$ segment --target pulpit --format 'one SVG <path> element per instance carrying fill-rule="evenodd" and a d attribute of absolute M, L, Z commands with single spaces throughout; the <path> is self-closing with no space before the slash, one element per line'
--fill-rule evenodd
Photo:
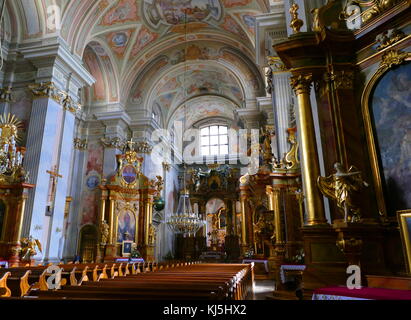
<path fill-rule="evenodd" d="M 159 182 L 162 179 L 150 180 L 141 172 L 143 158 L 137 156 L 137 152 L 133 150 L 133 143 L 131 140 L 127 145 L 125 154 L 117 155 L 117 171 L 108 181 L 104 181 L 99 187 L 101 191 L 101 203 L 99 219 L 99 237 L 100 241 L 97 245 L 97 260 L 108 261 L 112 262 L 118 258 L 123 256 L 124 250 L 123 246 L 129 246 L 131 241 L 131 250 L 138 250 L 146 261 L 154 260 L 154 251 L 156 240 L 156 230 L 152 223 L 152 211 L 154 198 L 158 193 Z"/>

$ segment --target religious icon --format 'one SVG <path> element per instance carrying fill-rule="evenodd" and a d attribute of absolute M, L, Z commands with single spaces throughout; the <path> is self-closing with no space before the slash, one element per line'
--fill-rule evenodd
<path fill-rule="evenodd" d="M 127 182 L 126 183 L 130 184 L 136 181 L 137 173 L 137 171 L 134 166 L 130 165 L 128 165 L 124 167 L 122 174 L 123 179 Z"/>
<path fill-rule="evenodd" d="M 119 214 L 118 220 L 118 224 L 117 241 L 121 242 L 125 240 L 133 240 L 135 237 L 135 227 L 136 223 L 135 218 L 133 213 L 126 211 L 124 211 Z"/>
<path fill-rule="evenodd" d="M 133 241 L 125 240 L 126 241 L 122 241 L 122 256 L 128 256 L 130 255 L 132 251 Z"/>

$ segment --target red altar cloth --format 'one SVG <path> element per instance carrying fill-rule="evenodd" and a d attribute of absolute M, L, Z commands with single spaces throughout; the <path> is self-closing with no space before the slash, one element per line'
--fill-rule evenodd
<path fill-rule="evenodd" d="M 372 288 L 364 287 L 360 289 L 349 289 L 346 287 L 339 287 L 334 287 L 321 288 L 314 291 L 313 295 L 323 295 L 338 296 L 358 298 L 366 299 L 379 300 L 411 300 L 411 290 L 398 290 L 378 288 Z"/>

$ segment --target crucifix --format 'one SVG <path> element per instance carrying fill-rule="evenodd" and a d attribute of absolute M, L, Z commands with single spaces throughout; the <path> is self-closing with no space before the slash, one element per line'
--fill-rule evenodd
<path fill-rule="evenodd" d="M 57 167 L 55 164 L 52 171 L 47 170 L 46 172 L 50 175 L 49 189 L 48 198 L 47 205 L 48 203 L 47 210 L 49 212 L 50 212 L 54 202 L 56 189 L 58 180 L 58 178 L 62 178 L 64 177 L 57 172 Z"/>

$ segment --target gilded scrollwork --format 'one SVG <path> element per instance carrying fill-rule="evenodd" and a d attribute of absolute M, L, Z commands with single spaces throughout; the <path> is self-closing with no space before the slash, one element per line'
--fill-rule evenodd
<path fill-rule="evenodd" d="M 392 45 L 404 38 L 406 34 L 400 30 L 394 28 L 385 31 L 377 36 L 376 41 L 379 45 L 375 48 L 379 51 Z"/>

